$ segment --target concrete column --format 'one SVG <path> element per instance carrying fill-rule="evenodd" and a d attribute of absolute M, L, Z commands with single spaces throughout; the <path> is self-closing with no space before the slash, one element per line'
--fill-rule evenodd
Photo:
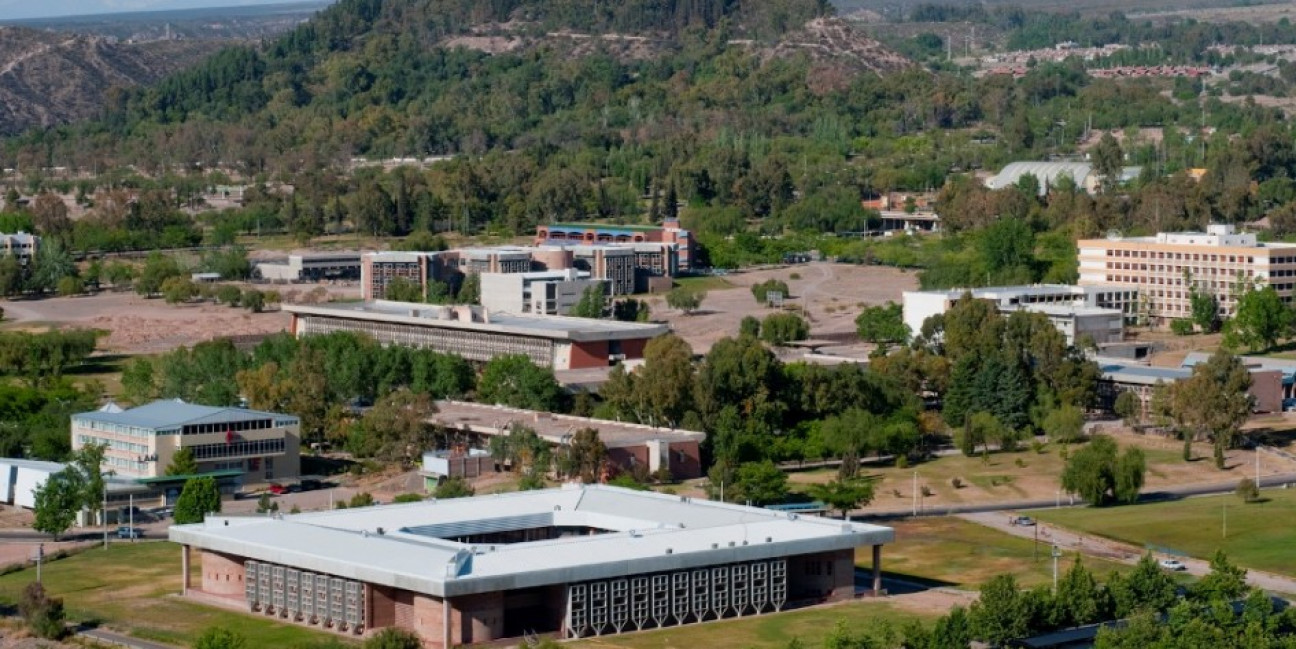
<path fill-rule="evenodd" d="M 872 546 L 872 566 L 873 588 L 873 596 L 879 596 L 882 594 L 881 559 L 881 551 L 882 545 L 876 544 Z"/>
<path fill-rule="evenodd" d="M 190 545 L 182 545 L 182 595 L 187 595 L 190 585 Z"/>
<path fill-rule="evenodd" d="M 449 649 L 453 648 L 452 639 L 451 622 L 452 618 L 451 613 L 451 609 L 452 605 L 449 597 L 443 597 L 441 603 L 443 617 L 442 622 L 443 636 L 442 649 Z"/>

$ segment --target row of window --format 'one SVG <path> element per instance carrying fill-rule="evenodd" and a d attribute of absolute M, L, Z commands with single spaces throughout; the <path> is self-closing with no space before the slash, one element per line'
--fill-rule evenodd
<path fill-rule="evenodd" d="M 265 430 L 278 427 L 290 426 L 296 424 L 295 420 L 282 420 L 258 419 L 253 420 L 187 425 L 183 427 L 183 435 L 220 433 Z"/>
<path fill-rule="evenodd" d="M 1210 254 L 1202 253 L 1186 253 L 1139 250 L 1116 250 L 1108 249 L 1106 256 L 1111 257 L 1147 259 L 1157 259 L 1191 261 L 1206 261 L 1220 263 L 1254 263 L 1255 258 L 1251 256 Z M 1271 258 L 1271 263 L 1291 263 L 1296 262 L 1296 257 Z"/>
<path fill-rule="evenodd" d="M 150 447 L 145 444 L 140 444 L 128 442 L 107 438 L 81 434 L 77 436 L 79 444 L 83 446 L 92 444 L 97 445 L 106 445 L 110 450 L 119 451 L 140 455 L 145 455 L 150 453 Z"/>
<path fill-rule="evenodd" d="M 280 454 L 285 451 L 285 440 L 280 438 L 260 440 L 240 440 L 227 443 L 203 444 L 187 447 L 193 452 L 195 459 L 200 460 L 235 457 L 253 455 Z"/>
<path fill-rule="evenodd" d="M 127 436 L 141 438 L 146 438 L 151 436 L 155 433 L 150 429 L 108 422 L 96 421 L 74 420 L 77 426 L 81 428 L 95 431 L 99 431 L 121 436 Z"/>

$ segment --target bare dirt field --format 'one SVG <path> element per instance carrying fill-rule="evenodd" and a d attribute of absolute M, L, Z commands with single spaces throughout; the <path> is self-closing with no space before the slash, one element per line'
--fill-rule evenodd
<path fill-rule="evenodd" d="M 737 335 L 740 321 L 746 316 L 761 318 L 778 311 L 755 302 L 750 286 L 772 279 L 785 280 L 792 294 L 786 302 L 804 308 L 811 326 L 811 337 L 855 332 L 854 319 L 864 307 L 892 301 L 899 302 L 903 291 L 917 289 L 916 273 L 887 267 L 850 265 L 819 262 L 800 265 L 736 273 L 711 280 L 722 288 L 710 288 L 700 310 L 689 316 L 669 308 L 662 297 L 650 298 L 650 304 L 654 318 L 667 321 L 675 332 L 691 344 L 697 353 L 705 353 L 720 338 Z"/>
<path fill-rule="evenodd" d="M 100 351 L 124 354 L 154 354 L 223 336 L 267 334 L 286 330 L 290 322 L 288 314 L 273 309 L 261 314 L 208 302 L 172 305 L 159 298 L 147 299 L 133 293 L 121 292 L 105 292 L 89 296 L 9 301 L 3 303 L 5 325 L 20 329 L 67 326 L 100 329 L 109 333 L 100 343 Z M 257 285 L 262 290 L 277 290 L 288 302 L 317 287 L 312 285 Z M 359 296 L 358 286 L 324 286 L 328 295 L 335 298 L 350 298 Z"/>

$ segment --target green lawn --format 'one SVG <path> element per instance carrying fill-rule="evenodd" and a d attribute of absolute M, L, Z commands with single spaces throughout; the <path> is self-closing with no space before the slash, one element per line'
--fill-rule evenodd
<path fill-rule="evenodd" d="M 902 611 L 883 601 L 857 600 L 837 605 L 798 610 L 784 613 L 743 618 L 583 640 L 565 645 L 587 649 L 699 649 L 715 647 L 727 647 L 761 649 L 782 649 L 794 638 L 799 638 L 805 647 L 821 647 L 823 638 L 833 630 L 838 620 L 846 620 L 852 630 L 869 632 L 877 634 L 884 622 L 897 630 L 911 620 L 931 621 L 914 613 Z"/>
<path fill-rule="evenodd" d="M 707 291 L 733 288 L 734 284 L 724 277 L 707 275 L 708 276 L 697 276 L 676 278 L 674 282 L 675 286 L 695 290 L 702 290 Z"/>
<path fill-rule="evenodd" d="M 1011 536 L 955 517 L 933 517 L 902 521 L 891 524 L 896 529 L 896 542 L 883 547 L 882 565 L 884 572 L 898 578 L 913 578 L 917 581 L 939 582 L 973 590 L 998 574 L 1012 574 L 1021 585 L 1028 587 L 1052 582 L 1052 568 L 1047 541 L 1040 541 L 1037 554 L 1033 540 Z M 1100 576 L 1114 571 L 1130 570 L 1126 565 L 1086 557 L 1083 561 L 1086 567 Z M 869 567 L 872 555 L 866 547 L 857 554 L 857 565 Z M 1059 567 L 1063 572 L 1072 565 L 1074 557 L 1068 556 L 1061 560 Z"/>
<path fill-rule="evenodd" d="M 290 648 L 355 646 L 351 643 L 335 642 L 338 636 L 293 625 L 277 623 L 264 618 L 185 601 L 176 596 L 180 589 L 180 547 L 168 542 L 146 542 L 137 544 L 117 543 L 106 551 L 96 547 L 60 560 L 47 562 L 43 568 L 43 583 L 50 594 L 64 599 L 70 622 L 94 622 L 140 638 L 184 646 L 190 644 L 203 629 L 214 625 L 233 629 L 245 636 L 248 647 L 285 647 Z M 35 568 L 31 568 L 0 576 L 0 604 L 14 606 L 22 589 L 35 578 Z M 200 578 L 196 553 L 193 571 L 194 584 Z"/>
<path fill-rule="evenodd" d="M 1296 545 L 1296 491 L 1278 489 L 1261 492 L 1267 501 L 1247 504 L 1232 494 L 1217 496 L 1192 498 L 1171 502 L 1098 509 L 1084 508 L 1042 511 L 1037 514 L 1039 519 L 1065 527 L 1142 546 L 1148 546 L 1207 559 L 1218 549 L 1224 549 L 1233 561 L 1242 566 L 1287 575 L 1296 575 L 1293 551 Z M 1227 538 L 1222 534 L 1227 516 Z"/>

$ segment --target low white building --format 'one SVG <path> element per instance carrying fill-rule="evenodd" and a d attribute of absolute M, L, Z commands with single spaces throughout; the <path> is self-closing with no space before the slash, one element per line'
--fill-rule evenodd
<path fill-rule="evenodd" d="M 19 507 L 30 509 L 35 507 L 35 492 L 51 475 L 63 471 L 66 466 L 62 463 L 24 459 L 0 458 L 0 502 Z"/>
<path fill-rule="evenodd" d="M 579 302 L 589 287 L 600 287 L 606 295 L 608 287 L 607 280 L 591 279 L 590 273 L 571 269 L 565 270 L 516 273 L 480 273 L 481 305 L 494 311 L 548 315 L 568 315 Z"/>
<path fill-rule="evenodd" d="M 1067 338 L 1068 343 L 1074 344 L 1078 337 L 1087 333 L 1099 344 L 1117 342 L 1123 338 L 1123 322 L 1134 318 L 1138 304 L 1138 292 L 1124 287 L 1043 284 L 1032 285 L 904 292 L 902 297 L 903 319 L 912 335 L 918 335 L 924 322 L 931 316 L 944 313 L 967 292 L 974 298 L 994 302 L 1001 313 L 1024 309 L 1044 313 Z"/>

